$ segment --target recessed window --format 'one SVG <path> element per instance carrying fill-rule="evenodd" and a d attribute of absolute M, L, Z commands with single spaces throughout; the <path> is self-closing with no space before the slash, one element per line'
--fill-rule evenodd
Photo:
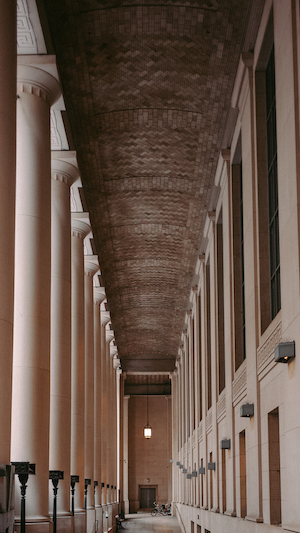
<path fill-rule="evenodd" d="M 207 372 L 207 408 L 209 409 L 212 404 L 212 387 L 211 364 L 211 315 L 210 292 L 210 262 L 208 259 L 206 266 L 206 335 L 207 339 L 206 348 Z"/>
<path fill-rule="evenodd" d="M 224 293 L 223 270 L 223 225 L 222 208 L 218 217 L 217 226 L 217 285 L 218 295 L 217 299 L 218 321 L 218 367 L 219 395 L 225 387 L 225 362 L 224 339 Z"/>
<path fill-rule="evenodd" d="M 278 190 L 277 153 L 276 111 L 275 68 L 275 60 L 273 38 L 273 20 L 271 15 L 259 59 L 255 76 L 256 99 L 257 149 L 259 229 L 260 297 L 261 323 L 261 333 L 263 333 L 279 311 L 281 307 L 279 226 Z"/>
<path fill-rule="evenodd" d="M 244 266 L 244 235 L 243 212 L 243 182 L 242 165 L 241 142 L 241 137 L 237 145 L 232 167 L 232 186 L 233 232 L 233 256 L 234 278 L 234 312 L 235 334 L 235 371 L 246 357 L 246 334 L 245 311 L 245 289 Z"/>

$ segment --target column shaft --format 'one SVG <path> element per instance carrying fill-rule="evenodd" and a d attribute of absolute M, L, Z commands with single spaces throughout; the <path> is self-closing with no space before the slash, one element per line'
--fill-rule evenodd
<path fill-rule="evenodd" d="M 36 68 L 24 66 L 18 69 L 17 134 L 17 159 L 15 288 L 14 352 L 13 391 L 12 414 L 12 460 L 36 462 L 36 475 L 31 477 L 28 483 L 26 502 L 26 517 L 48 520 L 49 437 L 50 391 L 50 291 L 51 271 L 50 267 L 51 233 L 50 215 L 51 209 L 50 115 L 49 106 L 59 97 L 59 83 L 47 73 Z"/>
<path fill-rule="evenodd" d="M 16 107 L 15 103 L 16 91 L 16 2 L 0 2 L 0 77 L 1 81 L 0 102 L 0 160 L 1 164 L 0 181 L 1 194 L 0 205 L 0 280 L 1 290 L 0 313 L 0 418 L 1 435 L 0 444 L 0 463 L 8 464 L 10 460 L 12 378 L 13 328 L 13 293 L 14 271 L 15 186 L 16 180 Z"/>
<path fill-rule="evenodd" d="M 80 511 L 84 511 L 84 485 L 85 469 L 84 467 L 85 455 L 84 443 L 85 439 L 85 339 L 84 316 L 84 259 L 83 240 L 90 230 L 90 227 L 86 224 L 76 220 L 72 220 L 72 226 L 71 249 L 72 253 L 71 260 L 71 356 L 71 475 L 75 475 L 79 476 L 79 483 L 76 484 L 75 493 L 75 510 Z"/>
<path fill-rule="evenodd" d="M 71 435 L 71 302 L 71 228 L 70 201 L 70 186 L 78 176 L 78 171 L 74 166 L 59 160 L 52 160 L 52 184 L 51 237 L 51 352 L 50 375 L 50 457 L 49 466 L 50 470 L 62 470 L 65 478 L 59 482 L 59 488 L 57 506 L 57 513 L 68 513 L 70 509 L 70 457 Z M 49 499 L 50 512 L 52 512 L 53 502 L 52 490 L 50 490 Z"/>

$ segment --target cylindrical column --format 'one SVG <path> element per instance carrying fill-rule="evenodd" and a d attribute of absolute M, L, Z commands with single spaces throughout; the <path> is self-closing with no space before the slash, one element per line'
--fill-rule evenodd
<path fill-rule="evenodd" d="M 85 293 L 85 479 L 91 479 L 91 484 L 88 488 L 87 495 L 87 510 L 94 507 L 94 320 L 93 297 L 93 277 L 99 269 L 98 260 L 93 261 L 85 256 L 84 261 L 85 277 L 84 275 Z"/>
<path fill-rule="evenodd" d="M 13 310 L 14 253 L 15 203 L 15 193 L 16 171 L 15 165 L 16 145 L 16 108 L 15 104 L 16 92 L 16 2 L 0 2 L 0 78 L 1 82 L 0 101 L 0 163 L 1 167 L 0 178 L 0 187 L 1 191 L 0 202 L 0 284 L 1 288 L 0 311 L 0 424 L 1 431 L 0 448 L 0 463 L 9 465 L 10 457 L 11 427 L 12 366 Z"/>
<path fill-rule="evenodd" d="M 79 476 L 79 483 L 76 484 L 75 495 L 75 511 L 84 511 L 84 488 L 85 470 L 84 466 L 85 454 L 84 446 L 85 436 L 85 342 L 84 313 L 84 256 L 83 241 L 91 229 L 89 225 L 77 219 L 72 219 L 71 244 L 71 475 Z"/>
<path fill-rule="evenodd" d="M 101 304 L 101 332 L 102 330 L 101 339 L 101 480 L 102 484 L 101 493 L 101 501 L 104 506 L 107 502 L 107 493 L 108 495 L 107 486 L 108 481 L 107 478 L 107 443 L 108 435 L 107 433 L 108 405 L 107 366 L 107 357 L 105 325 L 106 326 L 110 319 L 105 309 L 105 304 L 104 300 Z"/>
<path fill-rule="evenodd" d="M 57 507 L 58 515 L 70 513 L 70 457 L 71 435 L 71 309 L 70 305 L 71 297 L 71 229 L 70 200 L 70 187 L 79 176 L 78 169 L 67 162 L 52 159 L 52 186 L 51 190 L 52 198 L 51 225 L 51 346 L 50 379 L 50 453 L 49 470 L 60 470 L 64 472 L 64 479 L 60 481 L 59 485 Z M 52 510 L 52 495 L 50 490 L 49 497 L 49 506 Z"/>
<path fill-rule="evenodd" d="M 50 137 L 50 107 L 60 95 L 60 89 L 58 81 L 45 71 L 29 66 L 19 66 L 18 70 L 17 131 L 17 157 L 15 267 L 14 350 L 12 415 L 12 460 L 36 462 L 36 475 L 29 478 L 26 500 L 27 519 L 49 520 L 48 512 L 50 382 L 50 303 L 51 261 L 50 257 L 51 243 L 51 170 Z"/>
<path fill-rule="evenodd" d="M 130 396 L 124 396 L 123 407 L 123 490 L 124 506 L 124 510 L 125 514 L 129 514 L 129 499 L 128 476 L 128 405 Z"/>
<path fill-rule="evenodd" d="M 95 401 L 94 406 L 94 479 L 99 482 L 95 492 L 95 506 L 97 507 L 101 506 L 101 484 L 102 480 L 101 475 L 101 391 L 101 328 L 100 307 L 101 303 L 105 298 L 105 289 L 100 287 L 94 288 L 94 364 L 94 397 Z"/>

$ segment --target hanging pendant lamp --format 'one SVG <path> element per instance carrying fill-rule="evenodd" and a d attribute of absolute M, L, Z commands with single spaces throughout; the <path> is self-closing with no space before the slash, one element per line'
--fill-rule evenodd
<path fill-rule="evenodd" d="M 148 402 L 148 374 L 147 377 L 147 423 L 144 428 L 144 437 L 147 439 L 151 438 L 152 434 L 152 429 L 150 425 L 149 424 L 149 419 Z"/>

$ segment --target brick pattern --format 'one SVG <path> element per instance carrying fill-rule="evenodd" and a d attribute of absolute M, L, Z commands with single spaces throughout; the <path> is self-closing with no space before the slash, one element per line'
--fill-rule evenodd
<path fill-rule="evenodd" d="M 174 368 L 188 296 L 212 185 L 243 35 L 250 0 L 189 0 L 183 4 L 176 0 L 168 0 L 162 5 L 156 0 L 149 5 L 136 5 L 130 0 L 52 0 L 48 13 L 68 112 L 76 148 L 103 278 L 106 287 L 121 363 L 129 359 L 170 359 L 170 371 Z"/>

